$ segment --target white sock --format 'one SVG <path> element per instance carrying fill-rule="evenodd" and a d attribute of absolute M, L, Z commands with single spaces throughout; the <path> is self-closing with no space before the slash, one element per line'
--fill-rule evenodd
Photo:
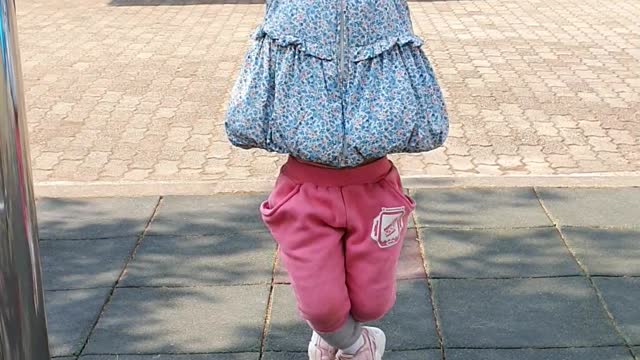
<path fill-rule="evenodd" d="M 344 354 L 351 355 L 355 354 L 364 344 L 365 341 L 362 334 L 356 341 L 355 343 L 348 347 L 344 349 L 341 349 Z"/>

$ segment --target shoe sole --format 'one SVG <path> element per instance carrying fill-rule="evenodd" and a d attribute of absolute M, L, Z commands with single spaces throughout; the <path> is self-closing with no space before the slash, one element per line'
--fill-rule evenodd
<path fill-rule="evenodd" d="M 386 345 L 386 335 L 383 333 L 382 332 L 381 343 L 376 350 L 376 355 L 378 356 L 379 354 L 379 359 L 382 359 L 383 356 L 385 351 Z"/>
<path fill-rule="evenodd" d="M 310 360 L 313 359 L 318 359 L 315 355 L 315 353 L 316 349 L 311 349 L 309 347 L 307 353 Z M 316 350 L 319 351 L 321 350 Z M 335 359 L 335 354 L 334 357 Z"/>
<path fill-rule="evenodd" d="M 374 356 L 374 360 L 381 360 L 385 352 L 386 346 L 386 335 L 384 332 L 380 331 L 380 337 L 375 337 L 376 343 L 376 350 Z M 369 330 L 372 336 L 374 332 L 369 328 L 366 327 L 364 328 Z"/>

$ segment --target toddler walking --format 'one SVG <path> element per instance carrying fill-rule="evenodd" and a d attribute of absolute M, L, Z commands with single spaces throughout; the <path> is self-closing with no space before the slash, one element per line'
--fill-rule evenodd
<path fill-rule="evenodd" d="M 412 153 L 432 150 L 442 145 L 448 134 L 448 119 L 443 98 L 430 64 L 421 47 L 423 41 L 414 34 L 406 0 L 267 0 L 265 19 L 252 36 L 253 41 L 231 95 L 225 121 L 228 139 L 240 148 L 258 148 L 289 155 L 272 192 L 260 209 L 263 220 L 277 242 L 282 260 L 289 274 L 300 314 L 313 331 L 307 352 L 310 360 L 380 360 L 384 354 L 386 339 L 383 330 L 362 325 L 383 317 L 393 306 L 396 296 L 396 268 L 409 217 L 415 206 L 414 201 L 404 193 L 399 174 L 387 155 L 394 153 Z"/>

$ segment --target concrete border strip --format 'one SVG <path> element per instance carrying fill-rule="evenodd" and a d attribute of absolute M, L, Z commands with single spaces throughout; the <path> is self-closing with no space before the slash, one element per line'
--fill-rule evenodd
<path fill-rule="evenodd" d="M 73 182 L 69 181 L 39 182 L 34 185 L 36 197 L 69 198 L 96 197 L 129 197 L 152 196 L 181 195 L 208 195 L 228 193 L 236 193 L 269 192 L 273 185 L 275 179 L 266 179 L 233 180 L 188 181 L 100 182 Z M 588 187 L 608 188 L 623 187 L 640 187 L 640 174 L 634 175 L 618 175 L 604 174 L 600 175 L 587 174 L 581 175 L 517 176 L 407 176 L 403 177 L 404 186 L 413 189 L 438 188 L 458 188 L 481 187 L 491 188 L 500 187 Z"/>

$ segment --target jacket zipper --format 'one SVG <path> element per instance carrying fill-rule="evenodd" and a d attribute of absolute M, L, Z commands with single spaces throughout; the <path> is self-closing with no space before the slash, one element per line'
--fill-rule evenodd
<path fill-rule="evenodd" d="M 339 74 L 339 82 L 343 91 L 344 73 L 345 69 L 344 68 L 345 44 L 345 34 L 346 18 L 345 20 L 346 3 L 345 5 L 346 0 L 339 0 L 341 5 L 340 12 L 340 28 L 339 51 L 339 70 L 338 68 Z"/>
<path fill-rule="evenodd" d="M 345 16 L 346 8 L 346 0 L 340 0 L 340 36 L 339 43 L 338 76 L 338 80 L 340 91 L 342 114 L 341 118 L 342 120 L 342 131 L 343 135 L 342 144 L 342 152 L 343 158 L 346 154 L 347 148 L 347 140 L 345 116 L 345 79 L 344 75 L 345 69 L 344 62 L 345 64 L 345 34 L 346 20 Z"/>

